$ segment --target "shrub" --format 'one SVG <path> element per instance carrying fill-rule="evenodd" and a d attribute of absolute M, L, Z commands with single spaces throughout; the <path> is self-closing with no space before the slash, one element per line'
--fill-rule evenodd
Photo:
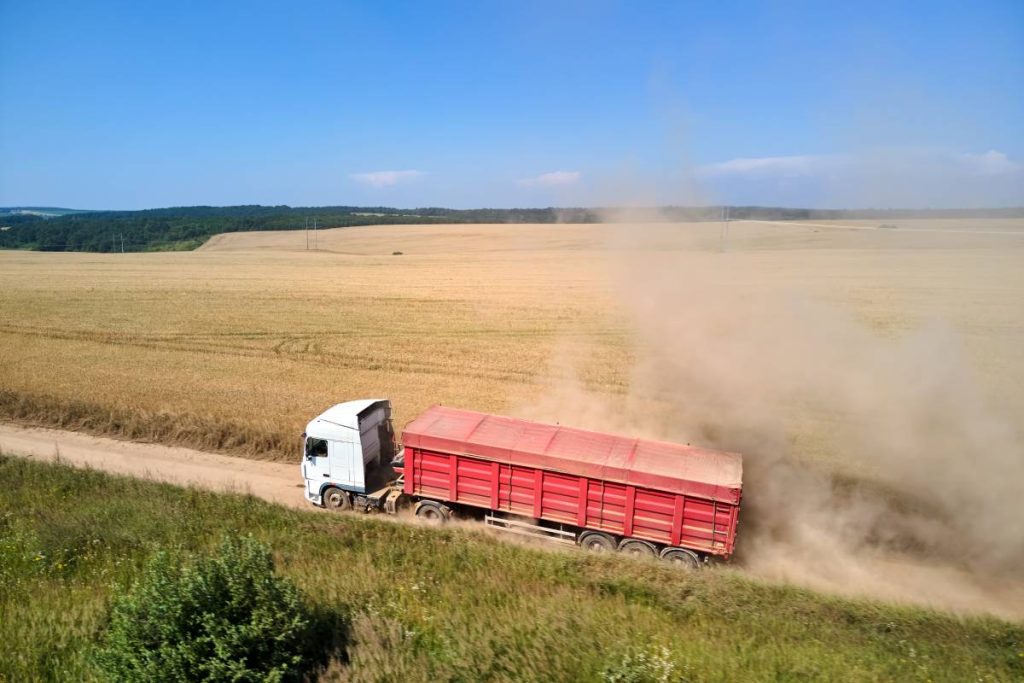
<path fill-rule="evenodd" d="M 216 553 L 186 565 L 162 550 L 149 562 L 142 575 L 127 593 L 113 602 L 107 632 L 96 659 L 101 669 L 114 680 L 149 681 L 295 681 L 313 663 L 302 654 L 308 646 L 312 619 L 295 586 L 290 581 L 275 574 L 270 548 L 249 537 L 225 537 Z"/>

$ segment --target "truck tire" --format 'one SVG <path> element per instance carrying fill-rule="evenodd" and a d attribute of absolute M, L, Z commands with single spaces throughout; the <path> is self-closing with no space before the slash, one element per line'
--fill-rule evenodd
<path fill-rule="evenodd" d="M 579 538 L 579 544 L 581 548 L 590 552 L 605 553 L 616 551 L 616 541 L 609 535 L 602 532 L 589 531 L 583 533 Z"/>
<path fill-rule="evenodd" d="M 696 553 L 687 549 L 675 547 L 668 547 L 663 550 L 660 556 L 662 560 L 674 566 L 688 571 L 692 571 L 700 569 L 701 565 L 700 559 Z"/>
<path fill-rule="evenodd" d="M 435 524 L 444 524 L 450 519 L 451 511 L 448 507 L 441 504 L 435 501 L 427 500 L 418 502 L 415 508 L 415 515 L 424 521 Z"/>
<path fill-rule="evenodd" d="M 324 507 L 329 510 L 344 511 L 350 510 L 352 506 L 351 498 L 348 492 L 336 487 L 329 487 L 324 491 L 322 499 Z"/>
<path fill-rule="evenodd" d="M 656 558 L 658 554 L 656 548 L 648 542 L 637 539 L 625 539 L 619 545 L 618 549 L 620 553 L 633 557 L 642 558 Z"/>

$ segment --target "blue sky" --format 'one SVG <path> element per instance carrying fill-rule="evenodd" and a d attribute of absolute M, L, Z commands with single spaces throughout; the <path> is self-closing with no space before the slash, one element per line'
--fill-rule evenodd
<path fill-rule="evenodd" d="M 482 207 L 570 205 L 732 203 L 801 206 L 1024 206 L 1024 6 L 1022 2 L 743 3 L 717 2 L 305 2 L 0 2 L 0 205 L 42 205 L 123 209 L 200 204 L 364 205 Z"/>

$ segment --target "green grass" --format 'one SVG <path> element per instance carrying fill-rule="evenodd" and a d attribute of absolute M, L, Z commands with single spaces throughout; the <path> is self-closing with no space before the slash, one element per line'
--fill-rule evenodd
<path fill-rule="evenodd" d="M 146 559 L 161 547 L 203 553 L 216 545 L 224 533 L 251 534 L 273 547 L 279 571 L 293 579 L 317 609 L 337 615 L 347 626 L 325 679 L 366 681 L 593 680 L 628 657 L 634 661 L 663 660 L 689 681 L 868 680 L 1021 680 L 1024 676 L 1024 626 L 989 618 L 959 618 L 926 610 L 828 597 L 795 588 L 763 585 L 722 569 L 690 575 L 657 564 L 524 547 L 464 529 L 431 529 L 387 520 L 283 509 L 246 496 L 215 494 L 0 456 L 0 681 L 95 679 L 89 653 L 102 629 L 110 596 L 137 576 Z"/>

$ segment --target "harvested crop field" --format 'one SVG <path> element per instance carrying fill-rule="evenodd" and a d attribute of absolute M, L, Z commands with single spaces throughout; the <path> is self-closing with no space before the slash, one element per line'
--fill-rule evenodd
<path fill-rule="evenodd" d="M 395 402 L 400 423 L 433 402 L 505 412 L 534 405 L 568 369 L 584 391 L 611 397 L 629 392 L 638 346 L 635 323 L 651 282 L 674 276 L 692 286 L 695 300 L 676 300 L 667 315 L 681 318 L 710 298 L 737 295 L 805 298 L 854 317 L 870 335 L 895 340 L 925 325 L 947 325 L 957 336 L 986 396 L 1009 415 L 1024 413 L 1024 321 L 1019 313 L 1024 290 L 1024 220 L 983 221 L 983 227 L 1013 234 L 946 234 L 834 229 L 732 222 L 723 248 L 720 224 L 626 226 L 512 225 L 368 227 L 318 231 L 318 251 L 305 251 L 303 232 L 236 233 L 218 236 L 197 253 L 108 255 L 0 252 L 0 385 L 8 415 L 16 396 L 41 406 L 37 420 L 69 403 L 67 419 L 100 429 L 123 429 L 142 437 L 160 415 L 173 416 L 181 434 L 166 425 L 152 427 L 160 439 L 290 458 L 289 443 L 310 416 L 329 403 L 356 396 L 388 396 Z M 554 417 L 569 422 L 586 419 L 569 406 Z M 816 421 L 796 414 L 796 422 Z"/>
<path fill-rule="evenodd" d="M 746 499 L 739 560 L 763 577 L 892 598 L 909 597 L 944 607 L 943 593 L 997 586 L 1001 602 L 1024 605 L 1020 584 L 1005 577 L 1021 558 L 1024 512 L 1014 490 L 1024 473 L 1024 315 L 1024 220 L 892 221 L 893 229 L 866 222 L 682 224 L 390 226 L 320 230 L 310 251 L 303 231 L 221 234 L 195 253 L 111 254 L 0 252 L 0 415 L 5 419 L 285 461 L 297 458 L 297 440 L 307 420 L 332 402 L 371 396 L 392 398 L 398 425 L 435 403 L 738 450 L 746 454 Z M 942 571 L 916 572 L 912 568 L 937 562 Z M 892 566 L 892 552 L 912 563 Z"/>

